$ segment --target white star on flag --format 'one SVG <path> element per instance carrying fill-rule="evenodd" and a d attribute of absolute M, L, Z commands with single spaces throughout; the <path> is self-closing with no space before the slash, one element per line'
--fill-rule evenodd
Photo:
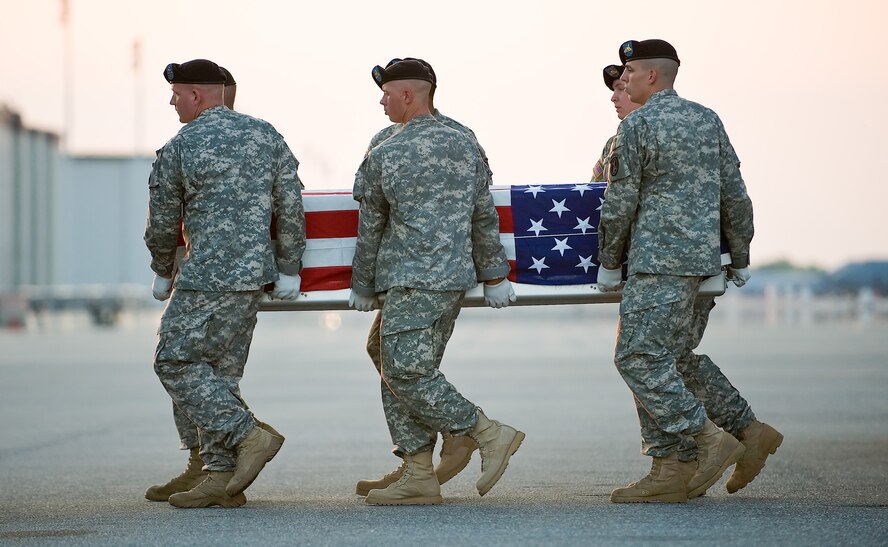
<path fill-rule="evenodd" d="M 544 188 L 543 190 L 540 184 L 536 186 L 528 186 L 528 188 L 523 192 L 526 193 L 532 193 L 534 197 L 535 199 L 537 195 L 539 193 L 545 193 L 545 192 Z"/>
<path fill-rule="evenodd" d="M 602 206 L 603 206 L 604 200 L 603 198 L 599 198 L 600 203 L 598 207 L 594 210 L 601 210 Z"/>
<path fill-rule="evenodd" d="M 591 255 L 588 257 L 584 257 L 580 256 L 580 263 L 575 267 L 581 267 L 584 269 L 584 273 L 588 273 L 588 269 L 597 265 L 592 262 Z"/>
<path fill-rule="evenodd" d="M 579 192 L 581 197 L 583 197 L 585 191 L 591 191 L 591 189 L 588 184 L 578 184 L 571 190 L 573 191 L 577 191 Z"/>
<path fill-rule="evenodd" d="M 578 225 L 573 228 L 582 230 L 582 234 L 585 235 L 587 229 L 591 230 L 595 228 L 589 224 L 591 217 L 588 217 L 584 219 L 576 218 Z"/>
<path fill-rule="evenodd" d="M 556 250 L 560 252 L 561 256 L 565 255 L 564 254 L 565 250 L 574 249 L 567 244 L 568 237 L 563 238 L 565 239 L 560 240 L 554 237 L 556 244 L 551 250 L 555 251 Z"/>
<path fill-rule="evenodd" d="M 527 269 L 536 269 L 539 275 L 543 269 L 547 269 L 550 267 L 545 264 L 545 257 L 539 260 L 535 257 L 531 257 L 533 262 L 533 264 Z"/>
<path fill-rule="evenodd" d="M 540 231 L 547 231 L 549 230 L 542 225 L 543 219 L 538 220 L 540 221 L 535 221 L 532 219 L 530 219 L 531 223 L 531 227 L 526 231 L 533 231 L 537 237 Z"/>
<path fill-rule="evenodd" d="M 548 211 L 557 213 L 559 218 L 561 218 L 562 212 L 571 211 L 565 205 L 566 199 L 559 202 L 553 199 L 553 208 Z"/>

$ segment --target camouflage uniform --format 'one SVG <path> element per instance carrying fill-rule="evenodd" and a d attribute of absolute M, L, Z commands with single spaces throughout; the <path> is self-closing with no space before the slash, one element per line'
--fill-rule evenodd
<path fill-rule="evenodd" d="M 410 120 L 367 154 L 356 175 L 355 198 L 361 202 L 358 237 L 353 265 L 352 288 L 356 293 L 368 296 L 387 291 L 386 305 L 381 314 L 381 386 L 384 410 L 397 454 L 413 455 L 433 448 L 437 431 L 461 433 L 476 425 L 477 407 L 459 394 L 438 369 L 465 291 L 481 281 L 506 276 L 510 268 L 499 240 L 498 219 L 488 185 L 488 171 L 473 140 L 437 121 L 432 115 L 421 115 Z"/>
<path fill-rule="evenodd" d="M 436 120 L 445 125 L 462 133 L 471 139 L 476 146 L 487 169 L 488 183 L 492 185 L 492 172 L 489 166 L 489 161 L 483 148 L 478 141 L 474 133 L 470 128 L 443 114 L 436 108 L 433 114 Z M 380 328 L 382 319 L 382 312 L 380 309 L 375 316 L 368 336 L 366 350 L 377 371 L 381 370 L 380 352 L 381 346 Z M 371 150 L 404 128 L 404 124 L 393 124 L 378 132 L 371 140 L 366 154 L 369 154 Z M 448 341 L 452 330 L 444 340 L 444 345 Z M 359 190 L 355 190 L 355 196 L 358 200 Z"/>
<path fill-rule="evenodd" d="M 297 162 L 281 136 L 267 122 L 217 106 L 204 111 L 158 151 L 149 180 L 149 214 L 144 238 L 152 256 L 151 268 L 164 278 L 173 276 L 180 221 L 187 251 L 179 266 L 172 295 L 162 317 L 154 369 L 173 401 L 175 422 L 184 448 L 201 447 L 201 456 L 210 472 L 235 469 L 234 448 L 256 424 L 240 396 L 238 384 L 247 358 L 263 285 L 276 282 L 279 272 L 293 276 L 300 271 L 305 242 L 305 226 Z M 273 211 L 277 217 L 277 252 L 273 246 L 269 228 Z"/>
<path fill-rule="evenodd" d="M 608 166 L 607 159 L 610 153 L 611 148 L 616 136 L 616 134 L 607 140 L 600 157 L 596 162 L 593 168 L 593 174 L 591 182 L 607 182 L 607 174 Z"/>
<path fill-rule="evenodd" d="M 702 279 L 720 273 L 719 245 L 720 231 L 728 239 L 734 267 L 746 267 L 753 230 L 752 207 L 739 171 L 739 162 L 718 116 L 706 107 L 680 98 L 672 89 L 656 92 L 643 106 L 627 116 L 621 124 L 608 159 L 608 185 L 599 228 L 599 260 L 604 267 L 615 268 L 628 251 L 628 277 L 620 307 L 621 323 L 614 363 L 634 395 L 641 424 L 644 454 L 662 458 L 676 452 L 684 462 L 696 457 L 696 445 L 692 436 L 700 431 L 707 415 L 703 405 L 689 389 L 699 389 L 714 405 L 732 405 L 721 414 L 745 415 L 748 410 L 746 402 L 725 392 L 731 384 L 713 385 L 712 380 L 724 378 L 710 360 L 689 358 L 700 339 L 695 330 L 695 303 Z"/>

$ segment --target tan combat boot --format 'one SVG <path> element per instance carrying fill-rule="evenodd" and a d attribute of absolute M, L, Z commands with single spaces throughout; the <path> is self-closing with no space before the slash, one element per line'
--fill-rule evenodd
<path fill-rule="evenodd" d="M 716 426 L 711 420 L 707 419 L 701 432 L 694 436 L 698 446 L 697 471 L 688 485 L 687 498 L 692 499 L 705 493 L 710 486 L 720 479 L 726 470 L 740 459 L 745 449 L 742 443 L 734 437 Z"/>
<path fill-rule="evenodd" d="M 284 441 L 282 436 L 273 434 L 257 425 L 250 432 L 236 447 L 237 457 L 236 468 L 232 477 L 225 489 L 229 496 L 234 496 L 244 491 L 255 479 L 264 467 L 266 463 L 271 461 L 280 449 Z"/>
<path fill-rule="evenodd" d="M 468 464 L 471 458 L 473 452 L 480 447 L 469 435 L 455 436 L 447 434 L 442 436 L 443 440 L 440 452 L 440 460 L 435 469 L 436 476 L 440 485 L 444 484 L 463 470 Z"/>
<path fill-rule="evenodd" d="M 432 466 L 432 450 L 417 454 L 404 456 L 405 468 L 401 477 L 395 482 L 383 489 L 374 489 L 369 492 L 366 499 L 366 503 L 376 505 L 420 505 L 439 504 L 443 501 L 440 492 L 440 488 Z"/>
<path fill-rule="evenodd" d="M 265 430 L 275 436 L 280 438 L 282 443 L 284 439 L 285 439 L 283 435 L 278 432 L 278 431 L 268 424 L 259 420 L 254 418 L 254 422 L 255 420 L 257 426 Z"/>
<path fill-rule="evenodd" d="M 478 420 L 474 428 L 467 434 L 476 441 L 480 447 L 482 473 L 476 484 L 476 488 L 481 496 L 485 495 L 497 482 L 505 471 L 510 458 L 518 449 L 525 438 L 525 434 L 509 426 L 487 418 L 485 414 L 479 408 L 478 415 Z"/>
<path fill-rule="evenodd" d="M 148 488 L 145 493 L 146 500 L 155 501 L 167 501 L 172 494 L 183 492 L 187 492 L 202 482 L 208 474 L 202 470 L 204 464 L 199 454 L 199 448 L 192 448 L 189 455 L 188 464 L 186 470 L 163 485 L 154 485 Z"/>
<path fill-rule="evenodd" d="M 370 490 L 377 489 L 383 489 L 400 479 L 406 469 L 407 465 L 406 462 L 402 462 L 402 464 L 395 470 L 389 473 L 380 479 L 374 480 L 370 479 L 357 481 L 356 490 L 356 494 L 362 496 L 367 496 Z"/>
<path fill-rule="evenodd" d="M 678 459 L 677 454 L 673 454 L 667 457 L 653 457 L 651 472 L 639 481 L 630 484 L 626 487 L 615 489 L 612 493 L 610 499 L 613 503 L 665 502 L 670 503 L 687 502 L 687 486 L 696 471 L 696 461 L 683 462 Z"/>
<path fill-rule="evenodd" d="M 774 454 L 783 441 L 783 435 L 767 424 L 756 420 L 740 433 L 740 440 L 745 447 L 745 451 L 738 461 L 732 474 L 726 483 L 726 487 L 729 493 L 734 493 L 743 488 L 757 476 L 762 469 L 769 454 Z"/>
<path fill-rule="evenodd" d="M 246 498 L 244 494 L 240 493 L 234 496 L 229 496 L 226 492 L 226 485 L 235 473 L 231 472 L 218 472 L 210 471 L 206 479 L 194 488 L 186 492 L 174 494 L 169 497 L 169 503 L 175 507 L 184 508 L 201 508 L 216 505 L 228 508 L 240 507 L 246 503 Z"/>

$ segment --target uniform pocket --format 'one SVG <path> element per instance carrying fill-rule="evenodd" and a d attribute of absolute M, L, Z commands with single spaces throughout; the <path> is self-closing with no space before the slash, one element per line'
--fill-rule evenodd
<path fill-rule="evenodd" d="M 156 362 L 191 362 L 200 360 L 204 353 L 204 343 L 206 339 L 209 323 L 212 318 L 212 312 L 193 312 L 184 314 L 162 317 L 158 333 L 160 339 L 155 358 Z"/>

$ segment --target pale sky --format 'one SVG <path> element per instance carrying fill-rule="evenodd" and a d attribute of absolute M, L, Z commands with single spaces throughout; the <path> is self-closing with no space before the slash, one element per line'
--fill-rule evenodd
<path fill-rule="evenodd" d="M 436 107 L 472 128 L 487 151 L 497 185 L 586 182 L 606 139 L 614 133 L 618 123 L 600 69 L 618 61 L 618 46 L 627 39 L 662 38 L 674 44 L 682 61 L 676 85 L 679 94 L 714 109 L 722 119 L 742 163 L 742 172 L 755 207 L 756 235 L 752 245 L 753 266 L 786 257 L 799 264 L 835 268 L 853 260 L 888 259 L 886 158 L 888 154 L 888 123 L 885 23 L 888 19 L 888 3 L 878 0 L 814 0 L 722 2 L 694 0 L 614 2 L 584 1 L 457 0 L 408 3 L 354 1 L 214 0 L 69 0 L 68 41 L 61 23 L 62 0 L 0 0 L 0 101 L 20 112 L 29 127 L 66 132 L 68 148 L 74 154 L 152 154 L 180 129 L 162 72 L 167 63 L 207 57 L 230 69 L 238 82 L 237 110 L 271 121 L 284 136 L 301 164 L 300 175 L 308 189 L 349 188 L 371 135 L 389 123 L 378 103 L 380 92 L 369 76 L 371 68 L 394 57 L 420 57 L 432 63 L 439 78 Z M 140 67 L 134 68 L 134 44 L 141 42 Z M 66 55 L 72 78 L 65 78 Z"/>

